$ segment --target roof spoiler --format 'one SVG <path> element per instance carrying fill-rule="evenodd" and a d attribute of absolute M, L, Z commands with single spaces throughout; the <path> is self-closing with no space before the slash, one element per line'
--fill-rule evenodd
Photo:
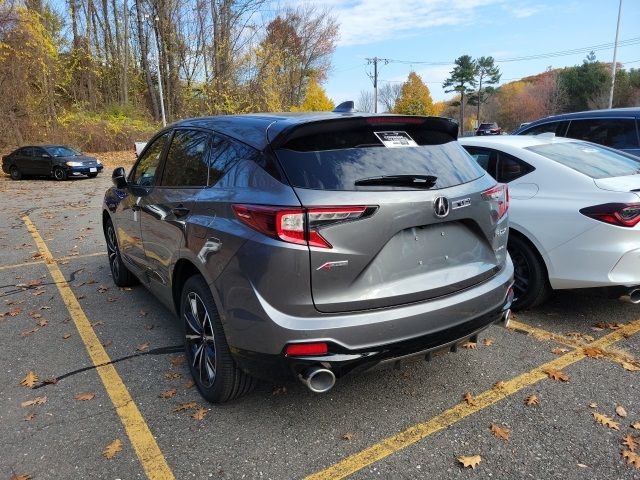
<path fill-rule="evenodd" d="M 393 131 L 404 130 L 411 131 L 415 134 L 422 133 L 423 142 L 418 141 L 419 144 L 439 144 L 457 140 L 458 136 L 458 124 L 446 118 L 440 117 L 408 116 L 402 115 L 359 115 L 344 117 L 336 117 L 302 123 L 290 126 L 276 135 L 271 142 L 272 149 L 285 148 L 292 142 L 304 142 L 303 138 L 319 136 L 324 137 L 335 132 L 343 133 L 350 130 L 371 129 L 378 131 Z"/>

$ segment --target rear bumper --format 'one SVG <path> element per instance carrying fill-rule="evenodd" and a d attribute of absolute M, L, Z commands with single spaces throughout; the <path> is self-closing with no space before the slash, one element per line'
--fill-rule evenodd
<path fill-rule="evenodd" d="M 289 357 L 283 354 L 264 354 L 238 349 L 232 349 L 236 363 L 246 372 L 255 377 L 272 381 L 284 381 L 296 379 L 312 366 L 320 366 L 330 369 L 338 379 L 353 371 L 363 371 L 382 363 L 400 360 L 407 357 L 424 356 L 426 360 L 431 359 L 431 353 L 447 349 L 454 352 L 459 345 L 467 341 L 477 341 L 478 334 L 492 324 L 502 322 L 511 305 L 511 298 L 506 298 L 502 306 L 492 311 L 476 317 L 454 326 L 429 334 L 399 342 L 385 344 L 363 349 L 351 350 L 329 342 L 329 354 L 321 356 Z"/>

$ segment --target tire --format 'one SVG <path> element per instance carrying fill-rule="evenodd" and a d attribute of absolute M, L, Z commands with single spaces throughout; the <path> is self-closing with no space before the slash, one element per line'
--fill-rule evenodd
<path fill-rule="evenodd" d="M 13 165 L 10 169 L 10 175 L 13 180 L 21 180 L 22 178 L 22 172 L 16 167 L 18 166 Z"/>
<path fill-rule="evenodd" d="M 254 388 L 256 380 L 242 371 L 236 364 L 230 352 L 219 316 L 210 288 L 200 275 L 196 275 L 189 278 L 183 286 L 180 305 L 180 316 L 184 327 L 186 356 L 192 376 L 202 396 L 211 403 L 224 403 L 244 396 Z"/>
<path fill-rule="evenodd" d="M 509 238 L 508 243 L 508 251 L 512 259 L 514 266 L 514 293 L 515 295 L 512 307 L 513 310 L 520 310 L 529 309 L 539 305 L 546 301 L 551 294 L 551 290 L 546 269 L 538 253 L 529 243 L 518 236 L 512 234 Z"/>
<path fill-rule="evenodd" d="M 111 219 L 108 219 L 105 225 L 105 238 L 107 245 L 107 250 L 112 277 L 115 285 L 119 287 L 129 287 L 139 283 L 139 282 L 135 275 L 129 271 L 122 261 L 120 254 L 114 227 Z"/>
<path fill-rule="evenodd" d="M 55 167 L 53 170 L 53 176 L 55 180 L 59 181 L 63 181 L 67 179 L 67 171 L 60 167 Z"/>
<path fill-rule="evenodd" d="M 91 173 L 87 175 L 89 176 L 87 177 L 92 178 L 96 178 L 98 174 L 96 173 Z"/>

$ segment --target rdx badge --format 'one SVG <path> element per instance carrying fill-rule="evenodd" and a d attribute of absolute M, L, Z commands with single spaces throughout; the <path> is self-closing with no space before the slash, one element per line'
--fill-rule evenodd
<path fill-rule="evenodd" d="M 330 270 L 336 267 L 341 267 L 348 266 L 348 260 L 342 260 L 344 261 L 340 261 L 326 262 L 320 266 L 316 269 L 317 271 L 324 270 Z"/>

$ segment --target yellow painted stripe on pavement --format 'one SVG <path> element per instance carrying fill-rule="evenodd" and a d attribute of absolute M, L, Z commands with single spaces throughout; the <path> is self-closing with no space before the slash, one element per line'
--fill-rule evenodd
<path fill-rule="evenodd" d="M 512 319 L 509 324 L 509 328 L 519 331 L 525 332 L 537 339 L 554 341 L 573 348 L 578 348 L 577 342 L 572 342 L 571 339 L 565 337 L 561 334 L 550 332 L 541 328 L 532 326 Z"/>
<path fill-rule="evenodd" d="M 59 267 L 41 236 L 29 217 L 25 215 L 22 219 L 33 238 L 41 254 L 65 304 L 84 343 L 87 351 L 121 420 L 126 432 L 148 478 L 155 480 L 170 480 L 175 478 L 149 428 L 114 366 L 110 364 L 111 360 L 97 336 Z"/>
<path fill-rule="evenodd" d="M 531 370 L 505 382 L 503 388 L 493 388 L 482 393 L 475 397 L 476 404 L 472 406 L 465 403 L 460 403 L 436 416 L 424 422 L 415 425 L 397 434 L 387 438 L 357 453 L 352 455 L 321 471 L 309 476 L 304 480 L 333 480 L 342 479 L 411 445 L 472 415 L 525 388 L 534 384 L 547 377 L 543 370 L 550 368 L 562 369 L 585 358 L 582 349 L 577 349 Z M 637 320 L 587 345 L 603 348 L 639 332 L 640 328 L 640 320 Z"/>
<path fill-rule="evenodd" d="M 26 266 L 38 265 L 44 263 L 44 261 L 40 260 L 38 261 L 33 261 L 16 264 L 0 266 L 0 270 L 10 270 Z"/>

